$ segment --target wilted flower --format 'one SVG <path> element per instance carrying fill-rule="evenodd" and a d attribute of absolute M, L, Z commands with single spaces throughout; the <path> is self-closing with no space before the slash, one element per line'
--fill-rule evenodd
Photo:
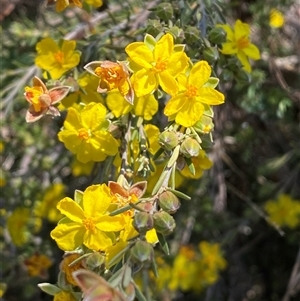
<path fill-rule="evenodd" d="M 26 122 L 33 122 L 38 120 L 47 114 L 54 116 L 61 116 L 59 111 L 56 107 L 52 106 L 60 101 L 68 94 L 70 87 L 66 86 L 60 86 L 52 88 L 48 91 L 45 85 L 38 77 L 33 77 L 33 87 L 25 87 L 25 91 L 24 95 L 26 99 L 30 104 L 30 106 L 26 114 Z"/>
<path fill-rule="evenodd" d="M 85 69 L 92 74 L 100 78 L 99 84 L 97 90 L 100 93 L 105 93 L 114 89 L 118 89 L 122 96 L 131 104 L 133 104 L 134 94 L 129 77 L 129 73 L 126 65 L 120 62 L 102 61 L 93 61 L 84 66 Z"/>
<path fill-rule="evenodd" d="M 38 276 L 39 277 L 43 278 L 47 277 L 47 270 L 52 264 L 52 263 L 49 257 L 45 255 L 41 254 L 35 254 L 30 257 L 24 260 L 24 263 L 27 269 L 29 276 L 34 277 Z"/>

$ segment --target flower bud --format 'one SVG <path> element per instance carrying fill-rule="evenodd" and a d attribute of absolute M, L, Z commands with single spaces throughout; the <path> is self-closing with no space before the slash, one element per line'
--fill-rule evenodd
<path fill-rule="evenodd" d="M 137 212 L 134 217 L 133 224 L 134 228 L 140 233 L 145 233 L 153 228 L 153 219 L 152 215 L 146 212 Z"/>
<path fill-rule="evenodd" d="M 220 77 L 220 78 L 222 81 L 226 81 L 228 82 L 233 80 L 234 76 L 233 72 L 227 69 L 225 69 L 221 72 Z"/>
<path fill-rule="evenodd" d="M 154 223 L 154 227 L 157 232 L 163 234 L 163 235 L 167 235 L 172 233 L 176 226 L 174 218 L 168 213 L 164 211 L 159 211 L 161 212 L 158 212 L 153 215 Z"/>
<path fill-rule="evenodd" d="M 172 18 L 174 13 L 173 8 L 171 4 L 167 2 L 164 2 L 157 5 L 155 12 L 156 12 L 156 16 L 165 21 L 169 21 Z"/>
<path fill-rule="evenodd" d="M 138 240 L 135 244 L 131 249 L 130 252 L 132 260 L 137 263 L 142 263 L 142 264 L 147 266 L 150 265 L 154 255 L 153 247 L 147 242 L 146 241 Z"/>
<path fill-rule="evenodd" d="M 166 150 L 171 150 L 177 146 L 178 144 L 178 139 L 177 134 L 171 131 L 163 131 L 159 136 L 159 144 Z"/>
<path fill-rule="evenodd" d="M 185 38 L 187 42 L 187 43 L 191 44 L 196 42 L 199 41 L 200 37 L 200 33 L 199 29 L 193 26 L 187 26 L 187 27 L 184 31 Z"/>
<path fill-rule="evenodd" d="M 188 158 L 195 157 L 197 157 L 199 153 L 201 148 L 199 144 L 194 138 L 188 137 L 183 142 L 180 147 L 180 153 L 184 156 Z"/>
<path fill-rule="evenodd" d="M 236 76 L 236 79 L 239 84 L 245 85 L 249 85 L 251 81 L 251 77 L 252 78 L 250 73 L 249 73 L 244 70 L 239 70 Z"/>
<path fill-rule="evenodd" d="M 220 27 L 214 27 L 209 33 L 208 38 L 211 43 L 217 44 L 221 44 L 225 42 L 226 42 L 226 33 L 224 29 Z"/>
<path fill-rule="evenodd" d="M 203 52 L 203 56 L 206 61 L 210 64 L 211 64 L 218 60 L 219 56 L 218 50 L 216 48 L 212 47 L 210 47 L 206 48 Z"/>
<path fill-rule="evenodd" d="M 179 209 L 180 205 L 179 199 L 173 193 L 169 191 L 164 191 L 164 192 L 160 194 L 158 198 L 159 200 L 159 204 L 160 208 L 168 213 L 172 214 L 174 213 Z"/>

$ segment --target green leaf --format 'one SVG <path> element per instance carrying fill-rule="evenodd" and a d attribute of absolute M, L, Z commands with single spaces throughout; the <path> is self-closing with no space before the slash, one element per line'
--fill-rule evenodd
<path fill-rule="evenodd" d="M 166 240 L 164 236 L 165 235 L 161 235 L 163 234 L 157 232 L 157 236 L 160 244 L 162 248 L 166 255 L 170 255 L 170 253 L 168 245 Z"/>

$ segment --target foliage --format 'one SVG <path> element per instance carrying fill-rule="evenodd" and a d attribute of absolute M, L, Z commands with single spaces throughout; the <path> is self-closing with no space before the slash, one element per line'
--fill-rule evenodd
<path fill-rule="evenodd" d="M 300 38 L 298 26 L 299 2 L 288 0 L 239 2 L 231 1 L 157 1 L 41 0 L 33 5 L 31 1 L 3 2 L 1 31 L 2 37 L 0 178 L 1 196 L 1 267 L 0 296 L 5 300 L 144 300 L 295 300 L 299 299 L 300 153 L 300 119 L 299 60 L 297 54 Z"/>

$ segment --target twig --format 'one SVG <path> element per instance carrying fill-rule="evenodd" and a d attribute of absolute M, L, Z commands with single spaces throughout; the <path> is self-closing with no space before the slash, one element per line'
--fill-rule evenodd
<path fill-rule="evenodd" d="M 288 284 L 287 289 L 283 298 L 282 301 L 289 301 L 290 299 L 290 297 L 294 296 L 300 289 L 300 246 L 298 252 L 292 271 Z"/>
<path fill-rule="evenodd" d="M 274 227 L 281 236 L 283 236 L 285 235 L 284 231 L 265 214 L 260 207 L 255 204 L 251 199 L 238 190 L 232 185 L 230 183 L 226 182 L 227 186 L 228 189 L 234 194 L 244 201 L 260 216 L 267 221 L 270 225 Z"/>

